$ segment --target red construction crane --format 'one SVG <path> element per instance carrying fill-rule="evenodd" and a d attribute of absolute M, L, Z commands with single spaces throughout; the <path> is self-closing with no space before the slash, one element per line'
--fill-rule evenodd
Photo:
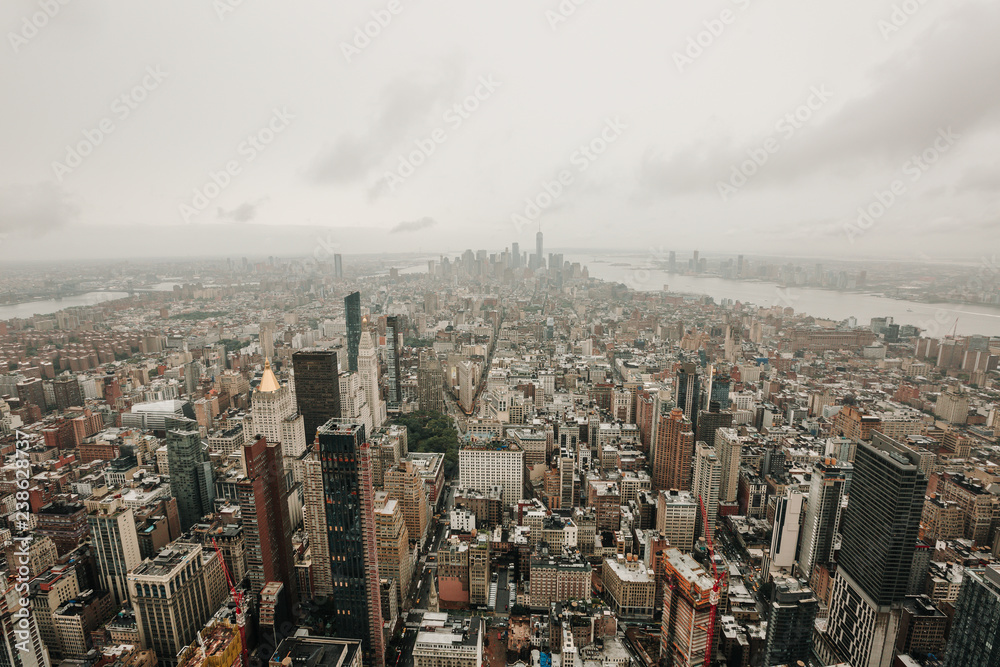
<path fill-rule="evenodd" d="M 250 667 L 246 636 L 246 621 L 243 606 L 243 592 L 236 588 L 225 562 L 222 551 L 213 536 L 211 541 L 221 563 L 230 592 L 236 606 L 236 618 L 240 636 L 242 656 L 242 667 Z"/>
<path fill-rule="evenodd" d="M 714 544 L 708 529 L 708 518 L 704 503 L 699 493 L 699 503 L 703 524 L 703 531 L 707 544 L 710 563 L 712 568 L 713 586 L 710 596 L 710 609 L 707 633 L 704 667 L 710 667 L 714 643 L 714 634 L 718 604 L 720 600 L 720 584 L 724 575 L 719 575 L 715 562 Z"/>

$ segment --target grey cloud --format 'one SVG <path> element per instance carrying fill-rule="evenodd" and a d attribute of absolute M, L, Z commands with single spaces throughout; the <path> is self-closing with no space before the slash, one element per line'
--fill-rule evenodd
<path fill-rule="evenodd" d="M 765 184 L 785 185 L 803 178 L 821 176 L 856 176 L 858 167 L 882 166 L 895 171 L 909 156 L 932 146 L 939 130 L 951 126 L 961 137 L 958 143 L 975 131 L 996 126 L 1000 118 L 1000 87 L 990 84 L 1000 69 L 1000 41 L 993 37 L 1000 28 L 1000 6 L 973 3 L 961 6 L 947 20 L 926 31 L 907 49 L 871 70 L 872 92 L 832 110 L 837 103 L 837 90 L 831 90 L 830 112 L 820 107 L 818 119 L 810 122 L 785 141 L 774 127 L 763 128 L 760 139 L 738 146 L 727 140 L 701 140 L 666 156 L 648 150 L 640 163 L 640 184 L 659 196 L 695 192 L 716 194 L 716 182 L 728 180 L 734 167 L 748 159 L 746 150 L 759 147 L 766 136 L 773 136 L 781 142 L 781 149 L 749 180 L 748 189 Z"/>
<path fill-rule="evenodd" d="M 49 182 L 31 185 L 14 185 L 0 187 L 0 234 L 15 236 L 41 236 L 49 232 L 63 227 L 77 218 L 80 209 L 66 192 L 57 185 Z"/>
<path fill-rule="evenodd" d="M 436 220 L 430 217 L 424 217 L 417 220 L 400 222 L 391 229 L 390 233 L 394 234 L 399 233 L 414 232 L 423 230 L 431 227 L 437 224 Z"/>
<path fill-rule="evenodd" d="M 266 201 L 266 197 L 252 202 L 246 202 L 229 211 L 227 211 L 221 207 L 217 207 L 217 217 L 222 220 L 230 222 L 241 223 L 251 221 L 256 218 L 259 206 Z"/>
<path fill-rule="evenodd" d="M 445 106 L 455 98 L 463 77 L 459 66 L 449 66 L 435 76 L 419 73 L 401 77 L 383 89 L 371 126 L 363 131 L 343 134 L 319 154 L 307 171 L 312 182 L 321 183 L 344 184 L 364 179 L 405 143 L 434 129 L 434 125 L 424 127 L 434 116 L 442 113 Z"/>

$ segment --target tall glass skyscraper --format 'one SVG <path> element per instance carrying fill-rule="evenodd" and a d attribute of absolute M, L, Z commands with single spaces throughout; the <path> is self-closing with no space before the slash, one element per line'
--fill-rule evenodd
<path fill-rule="evenodd" d="M 358 356 L 362 325 L 361 318 L 360 292 L 354 292 L 344 297 L 348 351 L 348 370 L 355 373 L 358 369 Z"/>
<path fill-rule="evenodd" d="M 699 377 L 696 363 L 687 362 L 682 364 L 677 373 L 674 388 L 674 404 L 682 410 L 685 416 L 691 421 L 693 430 L 697 434 L 697 426 L 698 413 L 701 408 L 700 399 Z"/>
<path fill-rule="evenodd" d="M 1000 565 L 989 565 L 984 570 L 976 571 L 970 569 L 965 571 L 962 587 L 955 605 L 956 610 L 945 657 L 945 667 L 991 667 L 1000 664 Z"/>
<path fill-rule="evenodd" d="M 202 443 L 198 422 L 188 419 L 165 418 L 167 452 L 171 494 L 176 498 L 182 531 L 186 531 L 194 524 L 200 521 L 205 514 L 212 512 L 215 495 L 214 477 L 207 446 Z"/>
<path fill-rule="evenodd" d="M 860 442 L 857 448 L 849 503 L 842 521 L 842 545 L 838 558 L 839 565 L 832 595 L 828 627 L 828 637 L 843 659 L 858 667 L 888 667 L 892 660 L 895 635 L 898 628 L 902 602 L 907 595 L 911 568 L 916 547 L 927 481 L 917 453 L 879 432 L 873 430 L 871 443 Z"/>
<path fill-rule="evenodd" d="M 365 664 L 380 667 L 384 664 L 384 646 L 381 609 L 380 582 L 378 570 L 372 463 L 363 425 L 342 423 L 332 420 L 319 428 L 317 434 L 317 450 L 322 469 L 327 537 L 333 593 L 331 599 L 334 615 L 330 630 L 335 636 L 362 639 L 366 657 Z"/>
<path fill-rule="evenodd" d="M 338 359 L 335 351 L 322 349 L 296 351 L 292 356 L 297 407 L 304 420 L 304 427 L 307 446 L 313 443 L 318 428 L 333 418 L 339 418 L 341 413 Z"/>
<path fill-rule="evenodd" d="M 400 349 L 399 342 L 400 324 L 397 316 L 388 316 L 386 320 L 386 356 L 387 364 L 388 404 L 398 406 L 402 401 L 402 390 L 400 360 Z"/>

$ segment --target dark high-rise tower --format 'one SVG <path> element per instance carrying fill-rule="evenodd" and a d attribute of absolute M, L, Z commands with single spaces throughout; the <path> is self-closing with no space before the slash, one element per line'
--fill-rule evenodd
<path fill-rule="evenodd" d="M 697 426 L 698 413 L 701 407 L 700 402 L 700 396 L 699 377 L 696 364 L 685 361 L 677 372 L 674 388 L 674 404 L 682 410 L 685 416 L 691 421 L 693 430 L 697 432 Z"/>
<path fill-rule="evenodd" d="M 331 629 L 337 636 L 364 639 L 365 664 L 380 667 L 384 664 L 384 644 L 382 628 L 380 585 L 377 560 L 377 540 L 374 511 L 374 492 L 372 482 L 372 465 L 363 425 L 341 423 L 332 420 L 319 428 L 317 435 L 317 450 L 321 464 L 325 502 L 326 531 L 333 592 L 331 600 L 335 610 L 335 622 Z"/>
<path fill-rule="evenodd" d="M 871 444 L 861 441 L 857 446 L 849 503 L 842 522 L 842 546 L 838 556 L 838 569 L 831 602 L 828 629 L 829 638 L 843 658 L 858 667 L 880 667 L 890 665 L 903 600 L 907 594 L 910 573 L 917 541 L 927 479 L 920 467 L 919 455 L 879 432 L 873 431 Z"/>
<path fill-rule="evenodd" d="M 292 529 L 288 506 L 288 491 L 282 459 L 280 443 L 269 443 L 265 438 L 261 437 L 252 444 L 245 445 L 243 451 L 248 478 L 238 483 L 238 496 L 246 540 L 248 572 L 253 592 L 258 595 L 266 582 L 282 582 L 287 588 L 291 599 L 297 599 L 296 588 L 297 578 L 292 552 Z"/>
<path fill-rule="evenodd" d="M 358 369 L 358 353 L 362 324 L 361 317 L 360 292 L 353 292 L 344 298 L 346 323 L 348 354 L 348 370 L 355 373 Z"/>
<path fill-rule="evenodd" d="M 768 615 L 766 643 L 763 666 L 806 664 L 811 657 L 813 626 L 819 607 L 818 601 L 812 591 L 793 578 L 779 577 L 774 579 Z"/>
<path fill-rule="evenodd" d="M 989 565 L 983 570 L 965 570 L 962 587 L 955 605 L 956 612 L 945 655 L 945 667 L 993 667 L 1000 664 L 1000 565 Z"/>
<path fill-rule="evenodd" d="M 400 324 L 397 316 L 388 316 L 386 320 L 386 348 L 388 396 L 387 403 L 397 406 L 402 402 L 402 388 L 400 362 L 400 348 L 399 344 Z"/>
<path fill-rule="evenodd" d="M 444 376 L 442 367 L 433 350 L 421 351 L 419 359 L 418 380 L 418 395 L 419 407 L 420 411 L 437 412 L 444 412 L 443 385 Z"/>
<path fill-rule="evenodd" d="M 292 355 L 296 401 L 299 413 L 303 415 L 307 446 L 312 444 L 318 428 L 332 418 L 339 418 L 341 409 L 338 362 L 336 352 L 331 350 L 312 349 L 298 351 Z"/>
<path fill-rule="evenodd" d="M 214 494 L 214 478 L 207 445 L 202 443 L 197 422 L 187 419 L 165 418 L 165 424 L 170 486 L 171 493 L 177 501 L 178 511 L 182 531 L 186 531 L 213 510 Z"/>

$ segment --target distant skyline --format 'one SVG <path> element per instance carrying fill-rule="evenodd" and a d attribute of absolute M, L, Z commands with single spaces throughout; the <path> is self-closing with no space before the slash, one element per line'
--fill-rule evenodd
<path fill-rule="evenodd" d="M 313 0 L 290 4 L 180 0 L 159 6 L 115 0 L 63 4 L 42 22 L 37 0 L 10 0 L 0 5 L 2 106 L 0 112 L 0 249 L 5 259 L 139 258 L 154 256 L 312 255 L 317 249 L 344 254 L 473 248 L 531 247 L 539 223 L 550 247 L 699 250 L 703 253 L 932 260 L 976 257 L 1000 243 L 1000 91 L 993 82 L 1000 67 L 1000 6 L 987 0 L 919 4 L 907 15 L 899 3 L 850 0 L 834 4 L 777 6 L 756 0 L 729 0 L 680 7 L 638 0 L 568 2 L 520 0 L 488 5 L 427 0 L 330 5 Z"/>

